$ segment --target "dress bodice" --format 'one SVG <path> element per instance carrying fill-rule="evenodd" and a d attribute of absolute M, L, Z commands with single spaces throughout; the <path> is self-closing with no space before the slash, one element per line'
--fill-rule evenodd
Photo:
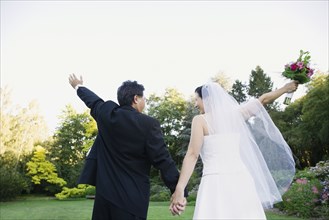
<path fill-rule="evenodd" d="M 203 175 L 206 175 L 220 173 L 227 173 L 238 172 L 245 169 L 245 167 L 241 159 L 240 152 L 240 137 L 238 133 L 224 133 L 226 134 L 204 136 L 204 140 L 203 145 L 201 149 L 200 155 L 203 163 Z"/>

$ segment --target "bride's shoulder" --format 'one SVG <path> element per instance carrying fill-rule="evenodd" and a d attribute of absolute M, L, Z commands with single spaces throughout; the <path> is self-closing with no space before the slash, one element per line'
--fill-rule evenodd
<path fill-rule="evenodd" d="M 203 114 L 201 114 L 194 116 L 194 117 L 192 121 L 193 122 L 195 122 L 200 123 L 201 121 L 201 123 L 205 121 L 204 116 Z"/>
<path fill-rule="evenodd" d="M 203 114 L 199 114 L 197 115 L 196 115 L 192 118 L 195 119 L 199 119 L 204 117 Z"/>

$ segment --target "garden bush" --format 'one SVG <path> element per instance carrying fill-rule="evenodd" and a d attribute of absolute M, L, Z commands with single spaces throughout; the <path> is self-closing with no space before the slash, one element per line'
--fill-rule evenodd
<path fill-rule="evenodd" d="M 55 197 L 60 200 L 65 200 L 73 198 L 85 198 L 87 194 L 88 195 L 92 195 L 89 193 L 93 193 L 94 196 L 95 194 L 95 187 L 93 186 L 88 185 L 84 184 L 79 184 L 78 186 L 73 188 L 63 187 L 63 190 L 59 193 L 55 194 Z"/>
<path fill-rule="evenodd" d="M 315 217 L 326 218 L 329 216 L 329 161 L 322 161 L 317 163 L 315 167 L 306 168 L 296 173 L 294 181 L 291 185 L 289 189 L 283 196 L 283 202 L 276 205 L 276 207 L 287 212 L 287 213 L 299 216 L 305 218 Z"/>
<path fill-rule="evenodd" d="M 315 179 L 309 180 L 305 178 L 299 178 L 293 183 L 287 193 L 283 194 L 283 205 L 285 210 L 288 214 L 292 214 L 303 218 L 307 218 L 317 215 L 314 212 L 315 208 L 320 200 L 320 193 L 322 189 L 321 185 L 319 180 Z"/>
<path fill-rule="evenodd" d="M 319 217 L 323 217 L 328 219 L 329 213 L 329 160 L 325 161 L 321 161 L 317 163 L 315 167 L 310 167 L 310 172 L 314 173 L 317 179 L 318 178 L 319 179 L 322 186 L 322 191 L 320 194 L 320 200 L 321 204 L 317 207 L 316 206 L 315 211 Z"/>
<path fill-rule="evenodd" d="M 19 195 L 20 195 L 22 191 L 28 191 L 29 186 L 28 185 L 24 176 L 18 171 L 17 170 L 17 165 L 13 159 L 11 159 L 16 157 L 13 154 L 9 152 L 5 152 L 4 154 L 0 155 L 0 201 L 6 201 L 14 199 Z"/>
<path fill-rule="evenodd" d="M 161 185 L 160 185 L 155 184 L 151 185 L 150 197 L 150 201 L 170 201 L 171 195 L 171 194 L 170 190 L 166 187 Z"/>

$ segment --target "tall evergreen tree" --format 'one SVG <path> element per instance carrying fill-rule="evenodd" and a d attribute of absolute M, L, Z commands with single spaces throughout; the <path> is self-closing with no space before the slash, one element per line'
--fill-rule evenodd
<path fill-rule="evenodd" d="M 256 66 L 256 69 L 251 71 L 251 74 L 249 79 L 248 94 L 249 95 L 256 98 L 258 98 L 263 94 L 272 91 L 273 83 L 271 80 L 271 78 L 265 74 L 263 70 L 260 66 Z"/>
<path fill-rule="evenodd" d="M 236 80 L 233 85 L 230 94 L 231 95 L 236 99 L 238 103 L 242 103 L 246 101 L 247 100 L 246 89 L 247 91 L 247 86 L 240 81 L 238 80 Z"/>
<path fill-rule="evenodd" d="M 252 70 L 249 79 L 249 84 L 247 88 L 248 94 L 250 96 L 255 98 L 259 98 L 262 94 L 272 91 L 273 83 L 270 78 L 263 70 L 260 66 L 256 66 L 255 70 Z M 279 111 L 279 105 L 275 100 L 274 102 L 267 105 L 265 107 L 269 113 Z"/>

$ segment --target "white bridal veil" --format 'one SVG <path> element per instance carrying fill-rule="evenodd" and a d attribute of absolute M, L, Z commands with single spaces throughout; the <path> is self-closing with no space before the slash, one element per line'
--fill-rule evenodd
<path fill-rule="evenodd" d="M 239 134 L 240 138 L 240 154 L 243 162 L 248 169 L 254 180 L 258 194 L 262 202 L 264 208 L 272 208 L 273 204 L 282 200 L 281 196 L 288 188 L 292 181 L 295 171 L 295 163 L 291 151 L 289 147 L 283 138 L 280 132 L 274 124 L 264 107 L 257 99 L 253 99 L 244 104 L 239 105 L 236 100 L 232 97 L 217 83 L 209 82 L 202 87 L 202 96 L 205 113 L 205 118 L 207 122 L 210 135 L 229 134 Z M 243 182 L 240 186 L 243 187 Z"/>

